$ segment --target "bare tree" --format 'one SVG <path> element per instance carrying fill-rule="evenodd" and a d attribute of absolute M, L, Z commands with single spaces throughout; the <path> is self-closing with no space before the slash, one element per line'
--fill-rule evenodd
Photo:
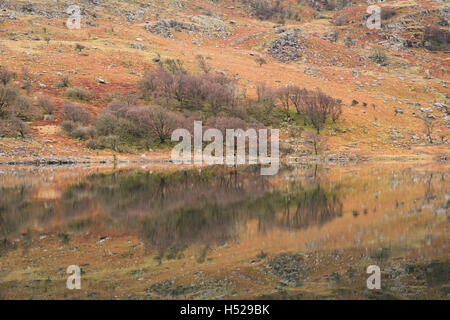
<path fill-rule="evenodd" d="M 307 94 L 307 90 L 305 89 L 300 89 L 300 88 L 296 86 L 292 86 L 290 90 L 290 93 L 289 98 L 291 102 L 292 103 L 299 114 L 303 112 L 302 107 L 302 101 L 303 97 Z"/>
<path fill-rule="evenodd" d="M 330 107 L 330 116 L 334 124 L 337 120 L 338 120 L 342 113 L 342 102 L 339 100 L 335 100 L 335 101 Z"/>
<path fill-rule="evenodd" d="M 291 85 L 286 85 L 279 89 L 277 93 L 278 98 L 280 101 L 283 109 L 287 116 L 288 114 L 289 116 L 289 109 L 291 102 L 290 97 L 293 86 Z"/>
<path fill-rule="evenodd" d="M 151 117 L 150 127 L 151 133 L 157 137 L 160 141 L 160 143 L 163 143 L 170 139 L 172 133 L 177 127 L 180 122 L 178 117 L 174 113 L 167 112 L 160 108 L 156 108 L 150 111 Z"/>
<path fill-rule="evenodd" d="M 321 129 L 325 126 L 327 118 L 330 116 L 334 123 L 338 119 L 342 112 L 342 107 L 339 101 L 329 96 L 320 90 L 315 91 L 311 91 L 304 89 L 296 89 L 291 95 L 292 99 L 291 99 L 299 114 L 304 114 L 307 121 L 313 125 L 319 135 Z"/>
<path fill-rule="evenodd" d="M 323 136 L 313 131 L 309 130 L 305 132 L 304 137 L 304 145 L 316 155 L 318 155 L 326 146 L 326 140 Z"/>
<path fill-rule="evenodd" d="M 322 111 L 320 107 L 319 100 L 316 92 L 308 91 L 302 98 L 302 109 L 306 118 L 309 123 L 311 123 L 316 130 L 318 135 L 323 127 L 325 123 Z"/>
<path fill-rule="evenodd" d="M 20 93 L 9 86 L 0 86 L 0 118 L 2 118 L 12 111 L 11 108 L 14 103 L 14 102 L 20 94 Z"/>
<path fill-rule="evenodd" d="M 13 117 L 9 120 L 11 127 L 11 129 L 19 133 L 22 138 L 24 138 L 28 135 L 31 134 L 31 130 L 30 130 L 28 125 L 17 117 Z"/>
<path fill-rule="evenodd" d="M 222 106 L 232 105 L 233 96 L 233 92 L 231 87 L 225 86 L 218 83 L 210 82 L 204 83 L 205 100 L 209 105 L 211 111 L 215 116 L 219 113 Z"/>
<path fill-rule="evenodd" d="M 264 58 L 260 57 L 259 57 L 255 59 L 256 63 L 260 64 L 259 65 L 259 67 L 262 67 L 263 64 L 267 64 L 267 62 Z"/>
<path fill-rule="evenodd" d="M 429 118 L 428 116 L 424 116 L 421 118 L 424 124 L 425 134 L 426 134 L 428 138 L 430 143 L 433 143 L 432 136 L 431 137 L 435 124 L 434 118 Z"/>
<path fill-rule="evenodd" d="M 276 90 L 271 87 L 265 85 L 267 84 L 263 83 L 259 83 L 256 88 L 257 90 L 257 102 L 261 104 L 267 112 L 271 112 L 275 105 L 277 94 Z"/>

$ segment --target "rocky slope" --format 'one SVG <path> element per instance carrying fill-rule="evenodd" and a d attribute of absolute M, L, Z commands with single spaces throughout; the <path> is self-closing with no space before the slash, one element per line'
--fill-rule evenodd
<path fill-rule="evenodd" d="M 68 75 L 72 85 L 89 89 L 93 96 L 91 101 L 79 103 L 93 114 L 98 114 L 107 104 L 107 94 L 137 91 L 137 82 L 148 68 L 155 68 L 155 61 L 165 58 L 181 59 L 190 71 L 199 73 L 195 57 L 199 54 L 205 56 L 213 71 L 235 78 L 250 97 L 255 95 L 256 86 L 260 81 L 277 88 L 290 83 L 311 89 L 319 88 L 344 103 L 343 115 L 337 125 L 327 126 L 322 134 L 328 139 L 327 153 L 344 153 L 366 155 L 448 155 L 449 56 L 448 41 L 440 39 L 437 44 L 425 37 L 427 25 L 437 26 L 448 37 L 449 6 L 442 1 L 386 1 L 379 4 L 383 9 L 381 30 L 368 29 L 366 25 L 368 4 L 363 1 L 282 1 L 283 10 L 264 20 L 250 1 L 140 1 L 112 1 L 90 0 L 78 2 L 81 12 L 81 29 L 69 30 L 66 26 L 68 1 L 34 1 L 4 0 L 0 5 L 0 64 L 16 72 L 15 84 L 20 86 L 24 67 L 30 75 L 32 88 L 28 95 L 35 102 L 42 95 L 50 96 L 56 107 L 55 115 L 31 122 L 32 136 L 25 139 L 0 137 L 0 161 L 50 158 L 111 159 L 113 151 L 89 151 L 82 142 L 70 138 L 61 132 L 61 106 L 65 100 L 64 90 L 56 85 L 60 78 Z M 302 154 L 301 137 L 291 137 L 285 129 L 282 135 L 283 143 L 290 145 L 296 155 Z M 434 121 L 432 144 L 425 133 L 423 117 Z M 374 48 L 381 48 L 385 55 L 381 60 L 373 56 Z M 120 154 L 121 158 L 141 158 L 141 153 L 134 155 Z M 263 58 L 266 63 L 260 66 L 257 58 Z M 143 157 L 153 157 L 147 151 Z M 75 50 L 79 44 L 84 49 Z"/>

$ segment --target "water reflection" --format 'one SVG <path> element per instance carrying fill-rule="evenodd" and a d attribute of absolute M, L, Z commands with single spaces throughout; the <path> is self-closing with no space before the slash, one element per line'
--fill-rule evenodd
<path fill-rule="evenodd" d="M 32 197 L 33 189 L 29 186 L 25 185 L 21 185 L 16 187 L 8 187 L 6 188 L 0 187 L 0 256 L 4 255 L 10 250 L 16 247 L 12 242 L 13 238 L 22 232 L 28 246 L 31 244 L 32 238 L 31 232 L 29 228 L 36 224 L 44 224 L 50 221 L 54 216 L 53 206 L 46 203 L 34 201 Z"/>
<path fill-rule="evenodd" d="M 367 164 L 363 165 L 335 166 L 295 166 L 282 168 L 276 177 L 262 177 L 258 167 L 227 168 L 223 167 L 183 170 L 167 168 L 157 172 L 133 169 L 89 169 L 89 173 L 68 169 L 39 168 L 22 174 L 16 170 L 0 172 L 0 295 L 25 298 L 36 293 L 51 297 L 65 297 L 65 269 L 68 264 L 79 264 L 86 273 L 86 298 L 117 296 L 121 298 L 145 297 L 208 298 L 298 298 L 419 298 L 448 299 L 449 242 L 448 228 L 450 188 L 446 164 Z M 379 265 L 383 272 L 383 290 L 375 292 L 366 289 L 366 267 L 374 264 Z M 111 292 L 112 283 L 118 292 Z M 55 279 L 64 279 L 59 285 Z"/>
<path fill-rule="evenodd" d="M 24 238 L 34 239 L 30 228 L 37 228 L 41 231 L 54 228 L 67 239 L 66 233 L 92 232 L 92 227 L 101 215 L 102 230 L 119 226 L 122 231 L 136 233 L 148 250 L 156 249 L 161 256 L 166 252 L 181 252 L 190 245 L 214 246 L 237 240 L 245 233 L 250 221 L 256 223 L 258 233 L 262 235 L 273 230 L 292 232 L 322 226 L 344 215 L 344 199 L 351 200 L 351 209 L 347 209 L 354 217 L 371 212 L 375 214 L 379 203 L 384 203 L 386 212 L 406 210 L 405 199 L 395 199 L 395 206 L 378 197 L 383 192 L 407 192 L 419 183 L 425 187 L 421 203 L 416 200 L 408 202 L 417 211 L 421 210 L 442 194 L 442 188 L 448 188 L 445 172 L 414 173 L 410 168 L 403 170 L 388 170 L 383 173 L 377 167 L 362 179 L 358 170 L 347 170 L 344 176 L 336 169 L 313 166 L 304 168 L 294 167 L 284 167 L 276 178 L 260 176 L 258 167 L 249 166 L 238 169 L 221 167 L 163 172 L 154 172 L 139 170 L 120 170 L 107 173 L 92 174 L 63 188 L 59 195 L 47 201 L 36 196 L 38 187 L 25 183 L 18 186 L 0 188 L 0 254 L 4 254 L 15 248 L 12 240 L 20 235 Z M 448 200 L 439 209 L 448 210 Z M 374 197 L 375 201 L 368 202 L 368 197 Z"/>
<path fill-rule="evenodd" d="M 157 248 L 160 254 L 170 248 L 184 248 L 194 244 L 209 246 L 214 245 L 221 245 L 231 240 L 236 240 L 249 219 L 257 219 L 260 233 L 276 227 L 288 229 L 299 229 L 322 224 L 342 214 L 342 204 L 339 199 L 339 186 L 323 186 L 319 183 L 305 188 L 300 180 L 292 180 L 282 185 L 260 175 L 256 168 L 250 167 L 240 170 L 230 170 L 217 167 L 200 170 L 182 171 L 167 173 L 155 173 L 136 171 L 123 171 L 106 174 L 91 175 L 84 181 L 71 186 L 64 191 L 62 197 L 63 216 L 73 219 L 83 213 L 97 208 L 112 219 L 126 220 L 127 227 L 136 226 L 140 237 L 148 248 Z"/>

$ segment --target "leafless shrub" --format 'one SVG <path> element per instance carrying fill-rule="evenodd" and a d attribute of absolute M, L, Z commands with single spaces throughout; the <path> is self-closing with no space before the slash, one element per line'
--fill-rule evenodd
<path fill-rule="evenodd" d="M 308 94 L 308 93 L 306 89 L 302 89 L 296 86 L 292 86 L 289 91 L 289 99 L 293 106 L 294 106 L 298 113 L 302 113 L 302 100 L 304 96 Z"/>
<path fill-rule="evenodd" d="M 98 141 L 94 139 L 90 139 L 88 140 L 87 140 L 85 144 L 88 149 L 96 149 L 100 148 L 100 145 Z"/>
<path fill-rule="evenodd" d="M 115 103 L 109 105 L 99 116 L 96 121 L 95 125 L 98 135 L 102 137 L 109 136 L 115 136 L 119 138 L 119 142 L 136 142 L 141 141 L 144 145 L 148 147 L 151 141 L 156 141 L 159 143 L 164 143 L 169 140 L 173 131 L 178 127 L 182 127 L 183 117 L 177 115 L 160 107 L 148 107 L 130 106 L 119 103 Z"/>
<path fill-rule="evenodd" d="M 102 136 L 106 136 L 112 134 L 118 134 L 120 130 L 119 129 L 119 121 L 117 117 L 118 116 L 116 116 L 110 112 L 102 112 L 98 117 L 96 120 L 95 126 L 96 126 L 98 134 Z"/>
<path fill-rule="evenodd" d="M 85 46 L 84 46 L 80 44 L 76 44 L 75 46 L 75 50 L 80 52 L 85 49 Z"/>
<path fill-rule="evenodd" d="M 84 140 L 90 138 L 94 138 L 96 134 L 95 130 L 96 129 L 90 126 L 85 127 L 83 126 L 77 126 L 71 131 L 70 135 L 74 138 L 78 139 L 82 139 Z"/>
<path fill-rule="evenodd" d="M 233 113 L 241 118 L 246 119 L 247 121 L 252 119 L 258 121 L 267 125 L 273 125 L 277 124 L 280 120 L 280 118 L 276 108 L 276 105 L 278 97 L 278 91 L 272 87 L 268 86 L 264 83 L 258 83 L 256 87 L 257 99 L 248 99 L 245 105 L 240 110 L 242 111 L 239 113 Z"/>
<path fill-rule="evenodd" d="M 29 98 L 23 95 L 18 95 L 13 104 L 13 107 L 12 112 L 15 116 L 20 118 L 23 120 L 30 120 L 34 119 L 37 115 L 37 110 L 33 109 Z"/>
<path fill-rule="evenodd" d="M 16 117 L 11 117 L 9 120 L 10 129 L 14 132 L 15 132 L 19 133 L 22 138 L 24 138 L 29 135 L 31 134 L 31 130 L 30 130 L 28 125 L 20 119 Z"/>
<path fill-rule="evenodd" d="M 77 126 L 75 122 L 68 120 L 66 120 L 62 122 L 61 127 L 64 132 L 69 135 L 71 135 L 71 134 L 76 127 Z"/>
<path fill-rule="evenodd" d="M 26 96 L 21 94 L 18 90 L 13 87 L 9 85 L 5 86 L 0 84 L 0 118 L 6 119 L 16 117 L 26 121 L 30 121 L 40 116 L 39 110 L 32 105 L 29 98 Z"/>
<path fill-rule="evenodd" d="M 14 72 L 10 72 L 6 66 L 0 66 L 0 83 L 1 83 L 5 86 L 13 79 L 14 79 L 16 75 Z"/>
<path fill-rule="evenodd" d="M 232 106 L 235 101 L 233 86 L 234 85 L 229 82 L 219 76 L 213 76 L 215 77 L 202 78 L 202 84 L 201 88 L 202 94 L 205 96 L 204 101 L 209 107 L 213 115 L 217 115 L 220 111 L 221 107 Z"/>
<path fill-rule="evenodd" d="M 45 114 L 53 114 L 55 109 L 55 107 L 49 97 L 45 96 L 41 96 L 38 100 L 38 106 L 43 110 Z"/>
<path fill-rule="evenodd" d="M 381 10 L 381 17 L 382 21 L 388 20 L 389 19 L 396 15 L 396 10 L 392 8 L 387 7 L 383 7 Z"/>
<path fill-rule="evenodd" d="M 66 88 L 70 86 L 70 80 L 69 76 L 65 75 L 67 76 L 61 76 L 56 84 L 56 87 L 61 88 Z"/>
<path fill-rule="evenodd" d="M 197 64 L 202 71 L 206 74 L 210 72 L 212 68 L 206 61 L 204 57 L 200 54 L 196 56 L 196 60 Z"/>
<path fill-rule="evenodd" d="M 105 136 L 110 135 L 115 135 L 124 136 L 129 134 L 132 135 L 133 129 L 133 125 L 126 117 L 129 107 L 121 103 L 112 103 L 98 116 L 95 124 L 99 135 Z"/>
<path fill-rule="evenodd" d="M 173 74 L 187 74 L 187 70 L 184 68 L 184 64 L 182 60 L 178 59 L 167 59 L 163 61 L 160 61 L 160 65 L 163 69 L 164 68 Z"/>
<path fill-rule="evenodd" d="M 347 15 L 343 14 L 341 15 L 339 15 L 335 17 L 333 21 L 334 25 L 338 26 L 342 26 L 346 24 L 348 21 Z"/>
<path fill-rule="evenodd" d="M 32 88 L 32 78 L 27 68 L 23 67 L 22 70 L 22 81 L 21 88 L 25 90 L 28 94 L 31 92 Z"/>
<path fill-rule="evenodd" d="M 80 106 L 68 103 L 63 104 L 62 120 L 65 121 L 71 121 L 77 123 L 83 124 L 84 125 L 88 123 L 89 123 L 91 117 L 90 116 L 89 112 L 88 112 L 81 107 Z"/>
<path fill-rule="evenodd" d="M 5 118 L 10 110 L 10 108 L 14 103 L 14 102 L 20 94 L 18 91 L 13 88 L 14 87 L 8 86 L 0 85 L 0 118 Z"/>
<path fill-rule="evenodd" d="M 331 118 L 334 123 L 339 119 L 342 114 L 342 102 L 339 100 L 335 100 L 335 102 L 330 105 L 329 114 Z"/>
<path fill-rule="evenodd" d="M 61 125 L 63 131 L 68 135 L 73 138 L 83 140 L 96 137 L 96 131 L 95 127 L 91 126 L 84 126 L 79 123 L 80 122 L 76 122 L 69 120 L 64 120 Z"/>
<path fill-rule="evenodd" d="M 385 66 L 389 64 L 389 61 L 387 56 L 384 50 L 380 48 L 375 48 L 373 49 L 372 49 L 371 53 L 368 58 L 373 62 L 378 64 L 382 66 Z"/>
<path fill-rule="evenodd" d="M 123 97 L 123 101 L 129 106 L 133 105 L 137 105 L 138 101 L 137 96 L 136 98 L 135 92 L 131 91 L 128 91 Z"/>
<path fill-rule="evenodd" d="M 423 35 L 423 40 L 425 46 L 432 50 L 448 50 L 448 46 L 450 41 L 450 31 L 441 28 L 435 25 L 430 25 L 425 28 Z"/>
<path fill-rule="evenodd" d="M 74 100 L 84 101 L 88 101 L 91 99 L 91 95 L 89 91 L 86 89 L 85 89 L 78 87 L 71 87 L 66 90 L 65 95 L 67 97 Z"/>

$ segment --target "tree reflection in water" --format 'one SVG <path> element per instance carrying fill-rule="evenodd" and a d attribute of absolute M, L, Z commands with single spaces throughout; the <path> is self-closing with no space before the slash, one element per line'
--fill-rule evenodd
<path fill-rule="evenodd" d="M 261 176 L 258 167 L 250 166 L 238 169 L 231 169 L 223 167 L 214 167 L 198 170 L 153 173 L 136 170 L 117 171 L 110 173 L 93 174 L 63 190 L 62 195 L 53 206 L 32 199 L 32 190 L 26 187 L 6 189 L 1 192 L 0 219 L 1 239 L 7 239 L 25 228 L 38 216 L 41 222 L 47 221 L 54 215 L 53 208 L 60 210 L 65 222 L 66 231 L 75 232 L 91 226 L 90 212 L 101 212 L 109 225 L 118 225 L 137 233 L 148 249 L 156 249 L 162 254 L 169 249 L 178 248 L 185 248 L 195 244 L 207 246 L 218 245 L 237 239 L 249 221 L 257 221 L 260 233 L 275 228 L 299 229 L 322 224 L 342 214 L 342 205 L 339 199 L 340 187 L 321 184 L 313 179 L 306 183 L 295 175 L 285 182 Z M 284 172 L 289 175 L 291 171 L 287 168 Z M 5 243 L 4 247 L 8 248 L 9 243 Z"/>
<path fill-rule="evenodd" d="M 220 245 L 228 241 L 237 239 L 241 230 L 250 219 L 257 219 L 260 233 L 275 227 L 294 229 L 306 228 L 311 225 L 324 223 L 342 214 L 342 205 L 339 199 L 339 186 L 325 187 L 318 183 L 306 188 L 297 180 L 290 181 L 286 184 L 277 184 L 265 177 L 260 176 L 257 168 L 249 167 L 238 170 L 215 167 L 201 170 L 180 171 L 169 173 L 153 173 L 137 171 L 120 171 L 109 174 L 92 175 L 82 182 L 67 189 L 63 195 L 64 210 L 66 217 L 72 217 L 93 203 L 112 219 L 127 219 L 128 224 L 133 224 L 139 231 L 139 235 L 148 248 L 157 248 L 161 254 L 170 248 L 184 248 L 194 244 L 207 245 Z"/>

